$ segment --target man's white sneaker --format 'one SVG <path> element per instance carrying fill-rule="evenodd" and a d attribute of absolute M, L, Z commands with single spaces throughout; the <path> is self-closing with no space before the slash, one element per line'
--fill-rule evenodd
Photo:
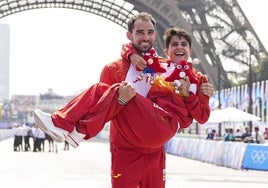
<path fill-rule="evenodd" d="M 68 143 L 73 147 L 76 148 L 78 147 L 80 142 L 85 141 L 84 138 L 87 135 L 78 132 L 75 127 L 74 130 L 65 137 L 67 138 L 65 138 Z"/>
<path fill-rule="evenodd" d="M 64 142 L 66 137 L 69 133 L 69 132 L 63 129 L 56 127 L 55 126 L 52 121 L 51 116 L 51 114 L 47 113 L 44 112 L 38 109 L 34 110 L 34 116 L 35 122 L 38 127 L 52 138 L 57 142 Z"/>

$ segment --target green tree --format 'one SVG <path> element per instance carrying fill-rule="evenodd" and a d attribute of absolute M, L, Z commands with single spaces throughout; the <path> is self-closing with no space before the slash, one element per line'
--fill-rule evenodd
<path fill-rule="evenodd" d="M 261 59 L 257 65 L 252 65 L 252 67 L 251 78 L 253 83 L 256 82 L 261 81 L 268 80 L 268 56 L 262 59 Z M 236 85 L 241 85 L 249 83 L 249 70 L 239 74 L 240 78 L 240 82 Z M 246 79 L 243 79 L 244 78 Z"/>
<path fill-rule="evenodd" d="M 255 75 L 256 79 L 255 81 L 261 81 L 268 80 L 268 57 L 264 57 L 266 58 L 261 59 L 258 65 L 255 67 L 254 68 Z"/>

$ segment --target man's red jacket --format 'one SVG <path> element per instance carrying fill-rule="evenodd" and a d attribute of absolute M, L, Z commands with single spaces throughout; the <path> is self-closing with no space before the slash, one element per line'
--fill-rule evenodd
<path fill-rule="evenodd" d="M 120 109 L 120 113 L 118 113 L 111 119 L 110 136 L 110 141 L 122 147 L 131 148 L 148 148 L 149 150 L 162 147 L 168 140 L 174 136 L 178 129 L 187 127 L 192 123 L 193 119 L 189 112 L 189 108 L 196 108 L 195 100 L 186 100 L 178 100 L 175 95 L 170 95 L 169 90 L 162 90 L 160 91 L 156 91 L 150 92 L 146 98 L 138 94 L 127 104 L 127 106 Z M 123 58 L 106 65 L 103 70 L 100 77 L 100 82 L 110 85 L 124 81 L 130 66 L 130 63 L 128 59 Z"/>

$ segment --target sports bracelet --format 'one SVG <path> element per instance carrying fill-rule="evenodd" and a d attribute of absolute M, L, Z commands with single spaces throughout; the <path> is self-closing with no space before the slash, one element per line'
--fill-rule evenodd
<path fill-rule="evenodd" d="M 128 103 L 126 101 L 118 96 L 117 100 L 119 104 L 124 106 Z"/>

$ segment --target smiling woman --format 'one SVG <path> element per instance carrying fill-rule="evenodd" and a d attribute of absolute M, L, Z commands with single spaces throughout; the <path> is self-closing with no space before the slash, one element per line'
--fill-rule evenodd
<path fill-rule="evenodd" d="M 12 15 L 0 19 L 0 23 L 8 24 L 10 28 L 10 94 L 13 95 L 23 94 L 38 95 L 45 92 L 50 88 L 59 95 L 71 95 L 89 86 L 98 81 L 100 72 L 105 64 L 110 62 L 119 57 L 122 43 L 127 42 L 126 34 L 126 30 L 112 22 L 104 18 L 89 13 L 68 9 L 60 9 L 52 8 L 50 9 L 38 9 L 22 12 Z"/>

